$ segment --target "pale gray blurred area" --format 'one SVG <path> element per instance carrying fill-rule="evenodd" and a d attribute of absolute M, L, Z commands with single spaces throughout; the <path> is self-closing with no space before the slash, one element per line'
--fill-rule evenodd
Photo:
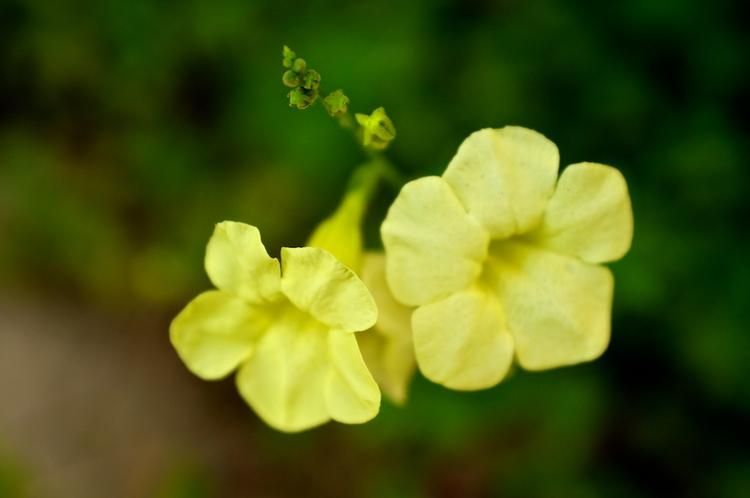
<path fill-rule="evenodd" d="M 254 467 L 252 445 L 236 434 L 249 434 L 256 423 L 240 405 L 221 406 L 225 391 L 232 386 L 204 383 L 187 373 L 171 349 L 165 324 L 145 316 L 130 316 L 116 321 L 63 299 L 47 301 L 0 292 L 0 455 L 17 462 L 28 477 L 28 495 L 37 498 L 139 497 L 157 496 L 164 477 L 174 465 L 195 465 L 225 476 L 232 473 L 233 461 L 245 469 Z"/>

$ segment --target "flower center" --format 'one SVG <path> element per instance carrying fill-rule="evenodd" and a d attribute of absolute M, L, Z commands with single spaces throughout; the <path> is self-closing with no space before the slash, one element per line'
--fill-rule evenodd
<path fill-rule="evenodd" d="M 504 239 L 492 239 L 488 248 L 487 257 L 483 265 L 482 272 L 478 280 L 480 286 L 487 289 L 496 290 L 502 286 L 503 277 L 520 271 L 527 253 L 522 247 L 532 244 L 525 234 L 520 234 Z"/>
<path fill-rule="evenodd" d="M 283 322 L 286 326 L 294 328 L 299 331 L 316 330 L 324 331 L 330 328 L 315 318 L 310 312 L 300 309 L 285 296 L 283 297 L 269 306 L 271 306 L 271 314 L 276 322 Z"/>

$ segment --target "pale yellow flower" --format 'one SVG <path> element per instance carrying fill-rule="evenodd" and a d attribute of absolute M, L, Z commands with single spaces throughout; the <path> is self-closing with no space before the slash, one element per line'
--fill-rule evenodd
<path fill-rule="evenodd" d="M 377 164 L 367 164 L 355 173 L 356 180 L 334 213 L 318 225 L 308 241 L 308 246 L 326 249 L 360 276 L 372 294 L 378 307 L 378 321 L 371 329 L 357 334 L 357 340 L 366 363 L 383 392 L 395 403 L 403 404 L 407 398 L 408 387 L 416 368 L 410 321 L 413 308 L 405 306 L 395 300 L 385 281 L 385 261 L 382 252 L 363 251 L 362 232 L 362 221 L 365 209 L 380 175 Z"/>
<path fill-rule="evenodd" d="M 567 167 L 557 179 L 559 158 L 557 147 L 538 132 L 518 127 L 479 130 L 465 140 L 441 177 L 425 177 L 406 184 L 389 210 L 381 231 L 387 257 L 387 280 L 396 298 L 404 304 L 418 307 L 412 317 L 413 338 L 419 368 L 428 379 L 454 389 L 471 390 L 492 387 L 504 378 L 515 356 L 523 369 L 542 370 L 599 358 L 609 343 L 613 286 L 611 271 L 599 263 L 617 260 L 627 252 L 631 244 L 633 219 L 626 181 L 616 169 L 601 164 L 579 163 Z"/>
<path fill-rule="evenodd" d="M 328 252 L 319 248 L 282 248 L 281 263 L 268 255 L 261 241 L 259 231 L 253 226 L 227 221 L 218 224 L 207 246 L 205 265 L 209 278 L 218 289 L 202 293 L 186 306 L 173 321 L 170 328 L 170 338 L 180 357 L 194 374 L 206 380 L 223 378 L 237 369 L 236 384 L 241 395 L 263 420 L 276 429 L 291 432 L 312 428 L 331 419 L 345 423 L 363 423 L 373 418 L 379 411 L 380 392 L 361 356 L 354 332 L 369 329 L 377 320 L 377 308 L 369 291 L 357 276 Z"/>

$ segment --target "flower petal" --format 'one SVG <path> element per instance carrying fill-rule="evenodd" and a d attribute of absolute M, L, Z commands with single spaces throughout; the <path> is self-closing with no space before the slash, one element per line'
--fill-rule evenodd
<path fill-rule="evenodd" d="M 405 338 L 392 336 L 382 332 L 377 325 L 372 329 L 355 335 L 366 364 L 380 388 L 395 403 L 401 405 L 406 401 L 409 384 L 416 370 L 414 347 L 410 335 Z"/>
<path fill-rule="evenodd" d="M 281 287 L 284 293 L 299 309 L 308 311 L 317 319 L 333 328 L 349 331 L 365 330 L 373 325 L 377 318 L 377 308 L 372 296 L 365 285 L 354 272 L 345 266 L 326 250 L 304 246 L 303 248 L 282 248 L 282 258 L 283 272 Z"/>
<path fill-rule="evenodd" d="M 256 339 L 269 324 L 270 318 L 257 308 L 230 294 L 215 290 L 202 293 L 190 302 L 173 320 L 170 327 L 170 339 L 178 354 L 190 371 L 201 378 L 209 380 L 224 377 L 232 371 L 246 358 L 251 354 Z"/>
<path fill-rule="evenodd" d="M 396 299 L 407 305 L 420 305 L 469 286 L 480 275 L 489 240 L 488 234 L 473 218 L 468 215 L 448 184 L 441 177 L 424 177 L 406 184 L 390 208 L 381 228 L 381 232 L 387 258 L 387 277 L 389 285 Z"/>
<path fill-rule="evenodd" d="M 328 336 L 328 344 L 332 366 L 326 391 L 326 401 L 328 412 L 333 419 L 339 422 L 353 424 L 366 422 L 376 416 L 379 410 L 381 397 L 379 388 L 366 366 L 359 349 L 355 334 L 338 330 L 332 330 Z"/>
<path fill-rule="evenodd" d="M 538 223 L 548 200 L 553 192 L 559 164 L 559 153 L 554 143 L 535 131 L 520 127 L 508 126 L 500 129 L 484 129 L 474 133 L 464 140 L 443 175 L 469 213 L 475 218 L 496 238 L 505 238 L 515 233 L 523 233 Z"/>
<path fill-rule="evenodd" d="M 411 316 L 413 309 L 396 301 L 387 285 L 385 273 L 385 255 L 380 252 L 365 252 L 363 260 L 362 279 L 372 294 L 378 307 L 378 321 L 372 329 L 356 335 L 365 362 L 381 389 L 397 404 L 403 404 L 406 398 L 408 387 L 416 368 L 411 329 Z"/>
<path fill-rule="evenodd" d="M 476 390 L 494 386 L 506 375 L 513 358 L 513 342 L 506 328 L 505 319 L 502 309 L 493 294 L 474 287 L 455 293 L 444 299 L 421 307 L 414 312 L 412 320 L 416 357 L 420 369 L 427 378 L 452 389 L 465 390 Z"/>
<path fill-rule="evenodd" d="M 208 276 L 214 285 L 219 289 L 236 294 L 254 303 L 263 303 L 275 300 L 279 294 L 280 271 L 278 259 L 269 257 L 262 243 L 258 229 L 253 226 L 237 222 L 225 221 L 217 224 L 206 249 L 205 265 Z"/>
<path fill-rule="evenodd" d="M 515 242 L 505 242 L 492 250 L 493 264 L 500 299 L 506 312 L 509 328 L 513 336 L 519 363 L 526 369 L 537 370 L 552 368 L 592 360 L 600 356 L 608 345 L 610 334 L 610 322 L 613 291 L 613 278 L 608 268 L 583 262 L 575 258 L 539 249 L 529 245 Z"/>
<path fill-rule="evenodd" d="M 411 342 L 411 316 L 413 308 L 403 305 L 394 298 L 386 281 L 386 259 L 384 254 L 380 252 L 365 252 L 363 259 L 363 264 L 361 274 L 362 280 L 370 291 L 378 308 L 378 319 L 375 326 L 381 333 Z"/>
<path fill-rule="evenodd" d="M 324 423 L 330 419 L 325 401 L 325 392 L 330 369 L 327 341 L 328 332 L 325 326 L 311 317 L 289 306 L 290 310 L 280 316 L 259 342 L 254 353 L 239 370 L 236 381 L 240 394 L 265 422 L 276 429 L 287 432 L 298 432 Z"/>
<path fill-rule="evenodd" d="M 553 251 L 575 256 L 591 263 L 597 263 L 618 260 L 630 249 L 633 231 L 633 215 L 626 182 L 621 173 L 615 168 L 595 163 L 579 163 L 567 167 L 561 175 L 554 194 L 548 203 L 542 225 L 529 236 L 535 243 Z"/>

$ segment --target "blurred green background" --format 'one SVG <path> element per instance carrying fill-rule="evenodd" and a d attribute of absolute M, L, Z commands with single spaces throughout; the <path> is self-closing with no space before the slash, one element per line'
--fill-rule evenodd
<path fill-rule="evenodd" d="M 391 0 L 356 3 L 219 0 L 198 2 L 0 0 L 0 497 L 451 497 L 750 497 L 750 334 L 750 263 L 747 256 L 750 53 L 747 2 L 658 0 L 612 2 Z M 276 433 L 262 424 L 236 394 L 231 380 L 208 384 L 189 375 L 167 343 L 168 321 L 190 298 L 210 285 L 201 266 L 205 244 L 215 223 L 228 218 L 259 225 L 269 251 L 302 243 L 316 222 L 335 207 L 350 172 L 364 158 L 350 137 L 318 107 L 302 112 L 289 109 L 281 83 L 280 48 L 286 42 L 322 74 L 326 89 L 344 88 L 358 113 L 384 105 L 399 131 L 389 155 L 407 178 L 440 172 L 470 131 L 516 123 L 542 132 L 559 145 L 563 165 L 586 160 L 611 164 L 623 171 L 631 189 L 636 225 L 632 252 L 613 266 L 616 278 L 613 338 L 607 354 L 593 364 L 534 374 L 519 372 L 496 388 L 478 393 L 454 393 L 417 378 L 405 409 L 384 404 L 380 417 L 360 428 L 332 424 L 294 437 Z M 367 224 L 371 235 L 395 192 L 384 187 Z"/>

